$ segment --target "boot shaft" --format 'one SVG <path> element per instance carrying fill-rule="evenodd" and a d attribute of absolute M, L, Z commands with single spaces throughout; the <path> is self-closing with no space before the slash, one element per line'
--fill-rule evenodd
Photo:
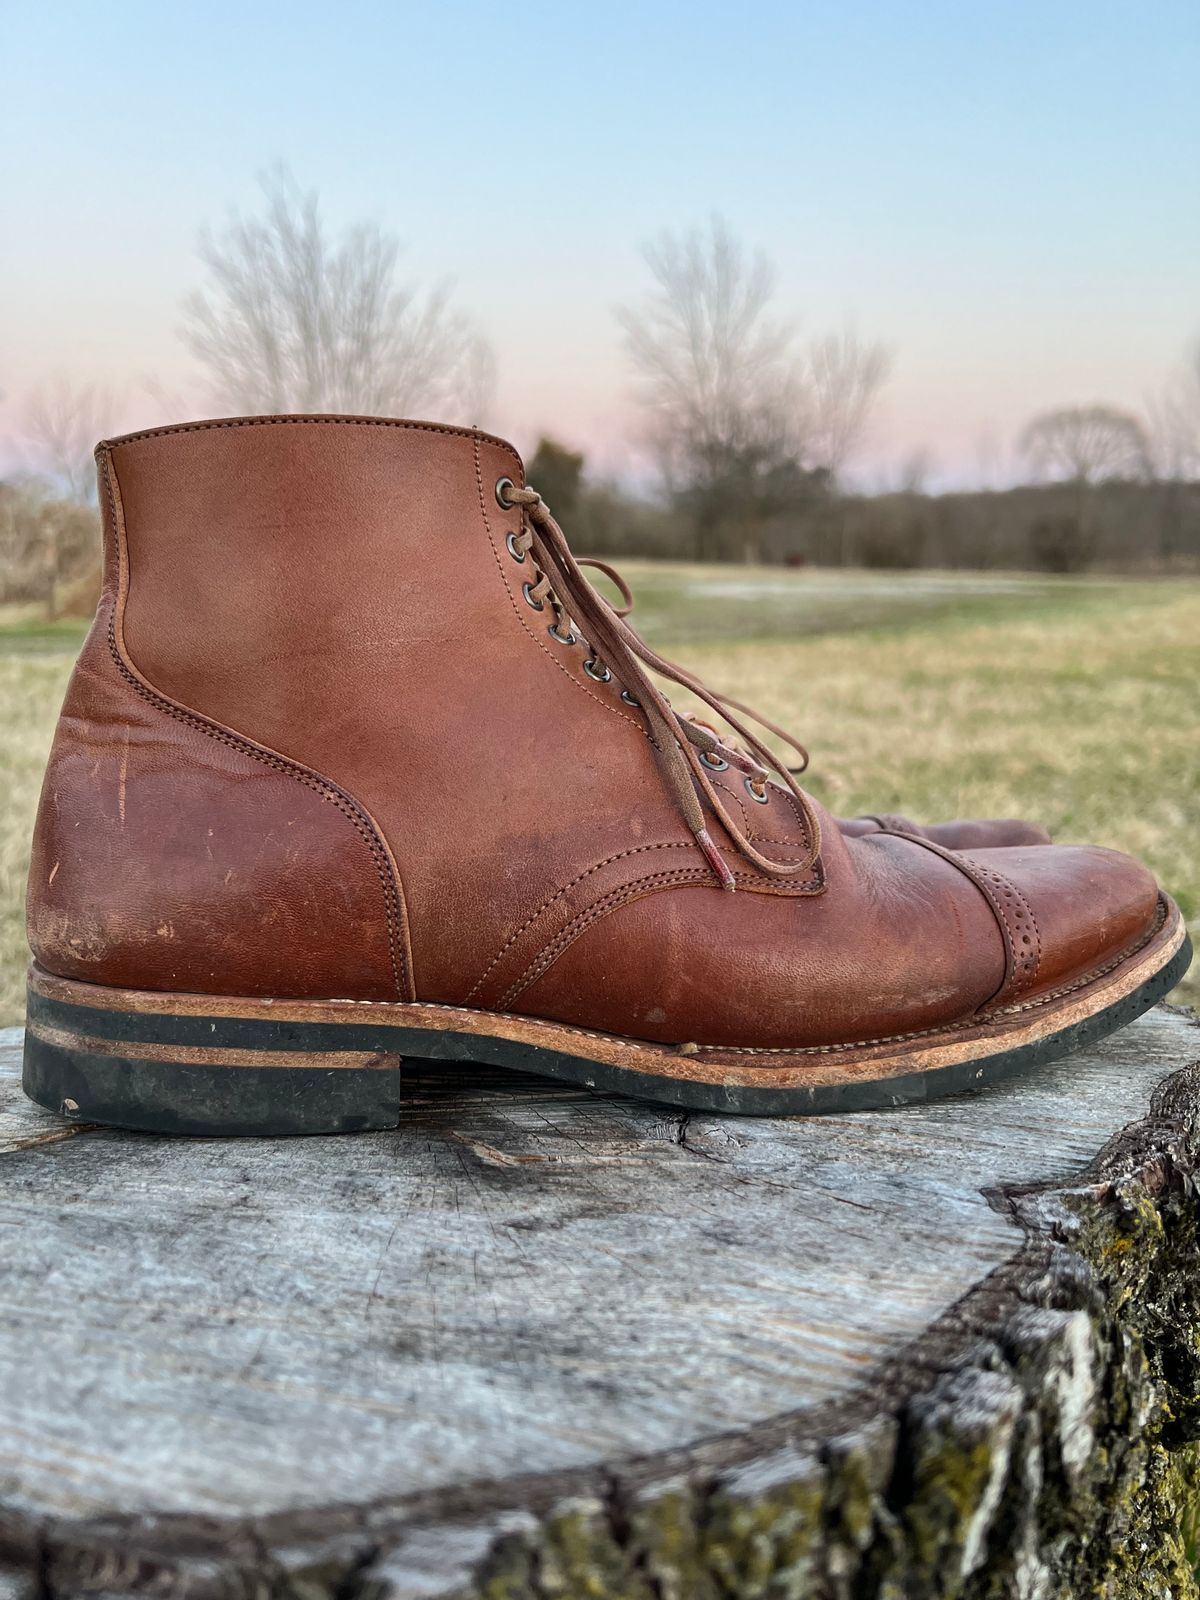
<path fill-rule="evenodd" d="M 103 583 L 97 613 L 71 678 L 54 738 L 35 826 L 27 901 L 27 933 L 36 959 L 51 972 L 109 985 L 287 996 L 320 993 L 362 999 L 393 999 L 409 990 L 401 908 L 390 855 L 370 816 L 340 786 L 239 731 L 208 715 L 223 668 L 242 666 L 257 637 L 235 602 L 252 614 L 272 567 L 293 583 L 302 566 L 259 534 L 289 515 L 279 481 L 268 482 L 230 451 L 188 449 L 206 429 L 181 428 L 100 444 L 96 453 L 103 540 Z M 251 678 L 282 706 L 295 703 L 299 680 L 282 657 L 270 678 Z M 166 695 L 130 654 L 124 635 L 131 620 L 154 673 L 162 671 L 175 693 Z M 213 437 L 233 436 L 226 424 Z"/>
<path fill-rule="evenodd" d="M 264 418 L 172 429 L 117 441 L 103 452 L 102 474 L 127 575 L 119 614 L 122 644 L 138 671 L 162 693 L 324 770 L 375 721 L 377 697 L 402 684 L 409 704 L 474 675 L 465 640 L 495 631 L 496 561 L 482 536 L 484 512 L 501 515 L 491 493 L 498 476 L 520 477 L 522 464 L 511 447 L 469 431 L 362 419 Z"/>

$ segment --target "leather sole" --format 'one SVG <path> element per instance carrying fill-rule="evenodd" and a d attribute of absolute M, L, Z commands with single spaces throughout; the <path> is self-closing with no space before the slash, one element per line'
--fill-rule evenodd
<path fill-rule="evenodd" d="M 1062 992 L 969 1023 L 882 1040 L 793 1050 L 661 1045 L 521 1016 L 422 1003 L 245 999 L 101 988 L 30 968 L 23 1082 L 31 1099 L 76 1121 L 183 1135 L 285 1135 L 390 1128 L 402 1121 L 401 1066 L 404 1057 L 491 1064 L 703 1111 L 760 1115 L 832 1113 L 903 1105 L 981 1087 L 1100 1039 L 1150 1008 L 1179 982 L 1191 960 L 1191 948 L 1179 909 L 1163 895 L 1156 929 L 1139 948 Z"/>

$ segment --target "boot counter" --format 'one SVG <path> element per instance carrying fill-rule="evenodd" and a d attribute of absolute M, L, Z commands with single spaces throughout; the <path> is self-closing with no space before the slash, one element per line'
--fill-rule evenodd
<path fill-rule="evenodd" d="M 127 681 L 110 652 L 103 606 L 71 678 L 45 775 L 33 841 L 27 904 L 27 933 L 36 962 L 52 974 L 107 986 L 283 998 L 395 999 L 402 996 L 386 875 L 362 826 L 334 791 L 265 752 L 256 757 L 228 732 L 164 708 Z"/>

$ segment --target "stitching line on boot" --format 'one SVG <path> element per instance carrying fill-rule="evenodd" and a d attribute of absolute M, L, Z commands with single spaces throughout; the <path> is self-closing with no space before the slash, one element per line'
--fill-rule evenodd
<path fill-rule="evenodd" d="M 217 419 L 145 430 L 116 437 L 101 444 L 95 454 L 106 448 L 110 449 L 145 440 L 194 432 L 256 426 L 301 426 L 310 425 L 397 428 L 465 439 L 484 440 L 502 449 L 516 461 L 518 468 L 523 471 L 523 464 L 513 446 L 503 439 L 476 430 L 403 419 L 370 418 L 330 415 L 296 416 L 281 415 L 243 418 Z"/>
<path fill-rule="evenodd" d="M 714 787 L 722 790 L 737 804 L 741 812 L 747 837 L 755 844 L 777 844 L 793 849 L 800 847 L 811 850 L 811 835 L 792 796 L 783 793 L 781 797 L 789 802 L 797 822 L 800 838 L 778 838 L 754 832 L 749 811 L 742 799 L 732 787 L 716 777 L 710 779 Z M 803 856 L 786 856 L 779 859 L 790 861 L 801 860 Z"/>
<path fill-rule="evenodd" d="M 711 872 L 705 865 L 667 870 L 640 878 L 614 888 L 577 915 L 535 959 L 497 1002 L 497 1009 L 506 1011 L 516 999 L 545 973 L 554 962 L 587 928 L 643 891 L 654 887 L 663 888 L 711 880 Z"/>
<path fill-rule="evenodd" d="M 992 1008 L 1002 1009 L 1002 1002 L 1015 998 L 1034 983 L 1041 959 L 1042 949 L 1041 935 L 1031 906 L 1019 887 L 1003 874 L 973 859 L 968 853 L 951 851 L 922 835 L 899 830 L 884 829 L 881 833 L 906 840 L 934 854 L 953 866 L 977 888 L 987 902 L 1000 931 L 1005 948 L 1005 974 L 998 988 L 978 1010 L 978 1015 Z M 1035 946 L 1031 954 L 1025 955 L 1016 941 L 1025 926 L 1031 930 Z M 1010 918 L 1007 901 L 1015 905 L 1016 928 Z"/>
<path fill-rule="evenodd" d="M 1003 919 L 1012 955 L 1012 973 L 997 999 L 1015 998 L 1035 982 L 1042 955 L 1042 939 L 1035 915 L 1029 902 L 1019 887 L 1004 875 L 971 859 L 968 855 L 964 860 L 971 860 L 971 877 L 993 884 L 993 894 L 989 896 Z M 1027 925 L 1032 935 L 1034 948 L 1031 954 L 1024 954 L 1017 942 L 1018 936 L 1027 941 L 1030 936 L 1021 931 Z M 1008 910 L 1004 902 L 1009 899 L 1016 903 L 1017 922 L 1015 927 L 1010 924 Z"/>
<path fill-rule="evenodd" d="M 1166 901 L 1160 896 L 1155 925 L 1142 937 L 1100 968 L 1094 969 L 1072 982 L 1024 1004 L 999 1010 L 984 1017 L 970 1018 L 926 1029 L 856 1041 L 818 1046 L 784 1046 L 776 1047 L 717 1045 L 697 1045 L 698 1053 L 729 1054 L 756 1056 L 817 1056 L 888 1045 L 975 1029 L 997 1020 L 1039 1010 L 1048 1003 L 1084 988 L 1118 967 L 1151 943 L 1166 923 Z M 579 1037 L 619 1043 L 623 1048 L 656 1054 L 679 1048 L 667 1042 L 639 1041 L 579 1025 L 515 1013 L 516 1020 L 534 1021 Z M 451 1002 L 416 1001 L 408 1003 L 413 1010 L 458 1014 L 469 1009 L 479 1016 L 497 1017 L 498 1011 L 466 1007 Z M 339 1005 L 368 1008 L 379 1005 L 378 1001 L 345 999 L 332 1002 Z"/>
<path fill-rule="evenodd" d="M 506 1011 L 524 990 L 544 974 L 563 951 L 597 921 L 652 886 L 656 889 L 692 885 L 709 885 L 712 876 L 705 867 L 663 870 L 615 887 L 583 910 L 545 947 L 497 1003 L 497 1009 Z M 781 897 L 824 886 L 820 878 L 814 878 L 775 892 Z M 757 886 L 762 881 L 756 874 L 734 871 L 737 883 Z"/>
<path fill-rule="evenodd" d="M 615 862 L 640 854 L 666 849 L 695 849 L 693 842 L 680 840 L 638 846 L 619 852 L 593 864 L 545 900 L 506 940 L 465 997 L 464 1004 L 469 1004 L 506 953 L 544 914 L 581 882 Z"/>
<path fill-rule="evenodd" d="M 615 863 L 641 854 L 670 849 L 694 850 L 695 846 L 689 839 L 637 846 L 616 853 L 592 865 L 550 896 L 509 936 L 475 983 L 463 1001 L 466 1006 L 475 997 L 495 968 L 510 949 L 541 917 L 573 889 L 592 875 Z M 789 885 L 786 890 L 768 888 L 764 891 L 782 896 L 823 887 L 820 877 L 814 877 L 796 885 Z M 763 881 L 758 875 L 735 872 L 735 877 L 741 882 L 759 886 Z M 706 881 L 707 873 L 695 881 Z M 795 841 L 778 841 L 790 844 Z"/>

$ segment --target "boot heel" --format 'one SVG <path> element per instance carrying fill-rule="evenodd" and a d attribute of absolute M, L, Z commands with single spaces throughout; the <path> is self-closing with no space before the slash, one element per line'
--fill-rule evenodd
<path fill-rule="evenodd" d="M 291 1029 L 290 1048 L 248 1048 L 235 1019 L 205 1018 L 203 1044 L 170 1039 L 172 1019 L 155 1014 L 49 1003 L 29 987 L 22 1084 L 29 1098 L 77 1123 L 96 1123 L 140 1131 L 195 1136 L 266 1136 L 320 1134 L 394 1128 L 400 1121 L 400 1056 L 387 1052 L 305 1049 L 302 1028 Z"/>

